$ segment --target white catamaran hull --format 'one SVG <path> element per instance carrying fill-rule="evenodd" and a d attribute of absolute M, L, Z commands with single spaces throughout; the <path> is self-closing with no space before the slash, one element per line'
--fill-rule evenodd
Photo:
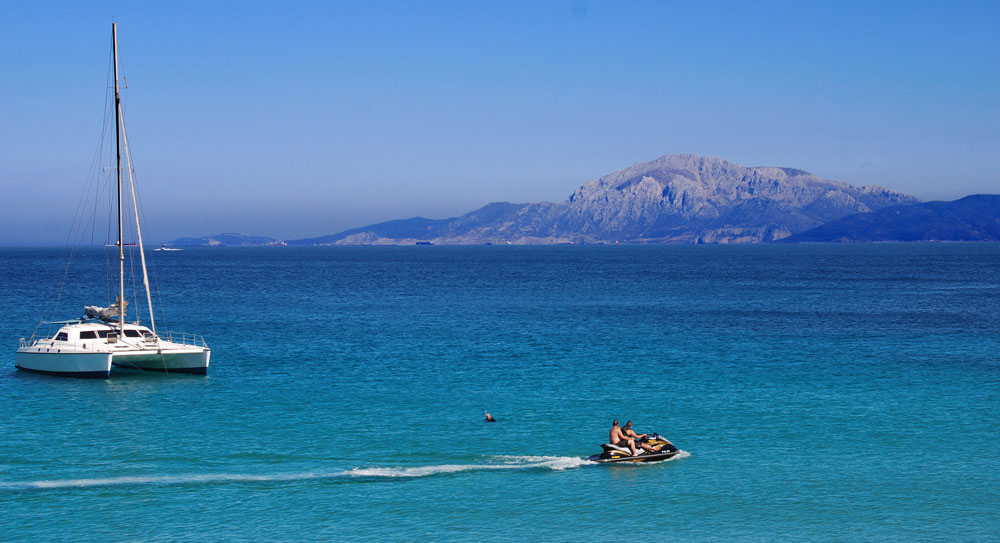
<path fill-rule="evenodd" d="M 44 374 L 93 378 L 109 378 L 112 367 L 171 373 L 207 374 L 210 357 L 210 349 L 194 349 L 163 351 L 131 351 L 110 353 L 104 352 L 76 353 L 53 349 L 48 353 L 43 349 L 21 350 L 16 353 L 15 362 L 18 369 Z"/>
<path fill-rule="evenodd" d="M 52 352 L 30 351 L 19 350 L 16 354 L 15 359 L 16 367 L 23 370 L 45 374 L 92 378 L 109 378 L 112 364 L 112 353 L 84 353 L 58 352 L 52 348 Z"/>
<path fill-rule="evenodd" d="M 210 350 L 206 348 L 163 351 L 138 351 L 119 353 L 114 353 L 112 362 L 115 367 L 128 368 L 171 373 L 187 373 L 205 375 L 209 366 Z"/>

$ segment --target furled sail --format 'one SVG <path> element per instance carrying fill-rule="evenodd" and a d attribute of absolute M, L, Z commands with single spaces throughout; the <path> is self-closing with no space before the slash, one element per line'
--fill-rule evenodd
<path fill-rule="evenodd" d="M 128 302 L 121 300 L 120 296 L 116 298 L 115 303 L 108 307 L 90 306 L 85 306 L 85 313 L 88 318 L 95 318 L 105 322 L 119 322 L 119 310 L 120 304 L 122 309 L 127 309 Z"/>

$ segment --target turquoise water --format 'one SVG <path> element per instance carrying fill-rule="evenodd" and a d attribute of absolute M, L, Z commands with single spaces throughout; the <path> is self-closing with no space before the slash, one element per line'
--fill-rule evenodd
<path fill-rule="evenodd" d="M 203 333 L 213 350 L 209 377 L 118 372 L 108 381 L 62 379 L 14 371 L 14 351 L 55 298 L 52 289 L 67 268 L 60 250 L 0 249 L 1 334 L 8 346 L 0 359 L 0 540 L 153 541 L 598 540 L 631 524 L 636 536 L 676 540 L 811 541 L 995 541 L 1000 530 L 1000 458 L 996 453 L 1000 408 L 1000 244 L 888 244 L 884 245 L 541 247 L 226 248 L 151 254 L 163 312 L 160 328 Z M 599 450 L 613 418 L 633 420 L 638 430 L 664 433 L 686 453 L 670 463 L 602 467 L 582 460 Z M 83 304 L 105 302 L 103 295 L 85 299 L 77 284 L 98 282 L 104 293 L 104 254 L 79 257 L 59 302 L 61 319 L 76 316 Z M 486 408 L 501 422 L 480 422 Z"/>

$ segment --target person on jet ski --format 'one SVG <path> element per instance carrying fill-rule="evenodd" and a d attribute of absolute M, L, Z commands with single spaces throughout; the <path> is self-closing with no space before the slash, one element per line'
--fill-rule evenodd
<path fill-rule="evenodd" d="M 645 434 L 637 434 L 632 428 L 632 421 L 628 421 L 622 431 L 623 435 L 636 441 L 640 440 L 648 436 Z M 662 449 L 663 445 L 652 447 L 640 441 L 640 447 L 651 452 L 657 452 Z"/>
<path fill-rule="evenodd" d="M 648 435 L 644 434 L 638 435 L 632 428 L 632 421 L 627 421 L 626 425 L 622 429 L 623 434 L 636 440 L 644 438 Z"/>
<path fill-rule="evenodd" d="M 613 421 L 613 425 L 610 431 L 609 440 L 610 444 L 620 447 L 628 446 L 633 456 L 636 456 L 637 452 L 634 438 L 627 437 L 619 426 L 619 422 L 617 419 Z"/>

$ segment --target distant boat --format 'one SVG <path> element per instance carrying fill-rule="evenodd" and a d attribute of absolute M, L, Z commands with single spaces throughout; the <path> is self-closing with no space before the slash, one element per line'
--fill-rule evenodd
<path fill-rule="evenodd" d="M 167 247 L 166 245 L 162 245 L 158 248 L 154 250 L 157 251 L 182 251 L 182 249 L 177 248 Z"/>
<path fill-rule="evenodd" d="M 188 334 L 157 334 L 153 312 L 131 165 L 131 159 L 119 95 L 117 33 L 114 23 L 112 27 L 114 72 L 115 135 L 118 225 L 117 241 L 113 246 L 118 248 L 118 294 L 116 300 L 107 307 L 89 306 L 84 308 L 84 315 L 71 321 L 41 323 L 62 325 L 52 337 L 22 338 L 15 357 L 15 364 L 18 369 L 45 374 L 82 377 L 109 378 L 113 366 L 155 371 L 206 374 L 210 357 L 210 350 L 202 337 Z M 149 313 L 149 326 L 141 325 L 137 317 L 133 323 L 126 322 L 125 273 L 125 244 L 122 240 L 123 219 L 122 208 L 122 149 L 125 154 L 132 205 L 144 286 Z M 161 246 L 160 250 L 178 250 Z"/>

